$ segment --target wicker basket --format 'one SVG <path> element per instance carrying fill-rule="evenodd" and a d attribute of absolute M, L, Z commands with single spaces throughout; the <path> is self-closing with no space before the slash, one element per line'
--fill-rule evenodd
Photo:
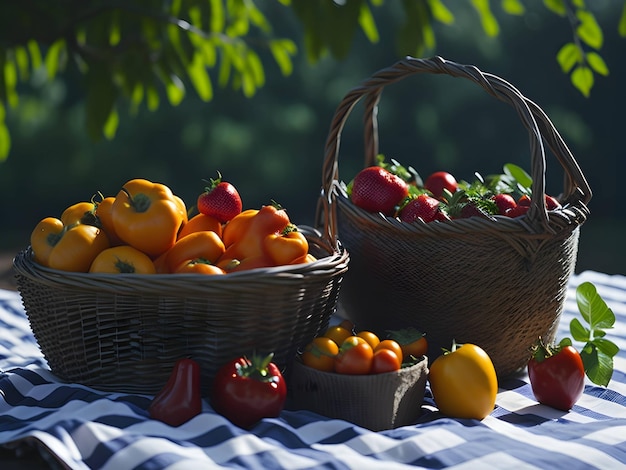
<path fill-rule="evenodd" d="M 186 275 L 141 275 L 70 273 L 45 268 L 33 262 L 30 249 L 20 252 L 14 261 L 18 287 L 34 335 L 53 373 L 63 380 L 84 384 L 102 390 L 153 394 L 162 388 L 176 360 L 187 356 L 200 363 L 203 393 L 208 393 L 211 382 L 218 368 L 227 361 L 242 354 L 275 352 L 274 363 L 286 370 L 298 350 L 325 328 L 336 310 L 339 288 L 348 263 L 348 255 L 341 245 L 323 238 L 311 228 L 300 227 L 307 237 L 311 251 L 319 260 L 308 264 L 243 271 L 222 276 Z"/>
<path fill-rule="evenodd" d="M 580 225 L 587 219 L 591 191 L 575 159 L 547 116 L 540 108 L 503 79 L 470 66 L 462 65 L 439 58 L 417 59 L 409 57 L 376 73 L 346 95 L 336 110 L 326 144 L 321 197 L 318 206 L 318 223 L 330 239 L 340 238 L 350 254 L 350 271 L 345 277 L 339 305 L 359 328 L 377 332 L 409 326 L 425 331 L 429 340 L 430 362 L 441 353 L 441 347 L 449 348 L 453 340 L 478 344 L 490 354 L 500 379 L 524 367 L 529 356 L 529 348 L 539 335 L 549 341 L 554 338 L 566 294 L 566 285 L 575 265 Z M 364 98 L 365 128 L 365 167 L 374 164 L 378 153 L 377 116 L 378 103 L 384 87 L 416 74 L 440 74 L 467 79 L 482 87 L 488 94 L 512 106 L 529 134 L 533 201 L 543 201 L 545 195 L 546 143 L 564 171 L 564 189 L 559 198 L 563 210 L 547 211 L 544 204 L 533 204 L 525 216 L 517 218 L 498 216 L 489 219 L 477 217 L 425 224 L 420 220 L 411 224 L 378 214 L 369 213 L 353 205 L 342 188 L 338 172 L 339 144 L 343 127 L 356 103 Z"/>

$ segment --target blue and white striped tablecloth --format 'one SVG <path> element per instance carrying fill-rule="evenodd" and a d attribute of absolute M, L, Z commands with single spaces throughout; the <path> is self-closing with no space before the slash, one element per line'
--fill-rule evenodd
<path fill-rule="evenodd" d="M 587 382 L 584 395 L 570 412 L 564 413 L 538 404 L 525 378 L 502 382 L 494 412 L 482 421 L 448 419 L 437 414 L 427 389 L 422 419 L 418 424 L 375 433 L 343 421 L 327 419 L 304 411 L 284 411 L 278 419 L 265 419 L 249 432 L 243 431 L 212 411 L 205 401 L 203 413 L 177 429 L 149 419 L 147 411 L 151 396 L 100 392 L 80 385 L 61 383 L 51 374 L 32 336 L 18 293 L 0 289 L 0 444 L 12 448 L 21 445 L 36 445 L 47 451 L 64 467 L 75 469 L 170 469 L 244 468 L 281 469 L 328 468 L 338 469 L 449 468 L 461 469 L 510 468 L 536 469 L 555 468 L 626 468 L 626 277 L 586 272 L 573 277 L 558 337 L 569 336 L 569 320 L 578 313 L 573 290 L 580 282 L 591 281 L 617 316 L 616 327 L 607 334 L 622 349 L 616 358 L 613 379 L 606 389 Z"/>

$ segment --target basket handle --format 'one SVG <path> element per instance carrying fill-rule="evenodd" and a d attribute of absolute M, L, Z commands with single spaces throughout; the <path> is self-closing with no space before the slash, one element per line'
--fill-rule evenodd
<path fill-rule="evenodd" d="M 545 178 L 546 162 L 544 140 L 565 171 L 564 188 L 561 198 L 563 204 L 588 203 L 591 198 L 591 190 L 575 158 L 546 114 L 533 102 L 525 97 L 511 84 L 495 75 L 483 72 L 474 66 L 463 65 L 437 57 L 422 59 L 407 57 L 391 66 L 380 70 L 349 92 L 336 109 L 327 139 L 322 174 L 322 191 L 318 206 L 317 222 L 321 222 L 323 217 L 324 235 L 332 240 L 338 240 L 335 201 L 336 196 L 335 187 L 339 180 L 338 163 L 341 133 L 352 110 L 361 99 L 365 98 L 365 167 L 373 165 L 378 154 L 378 129 L 377 118 L 378 104 L 384 87 L 399 81 L 409 76 L 421 73 L 442 74 L 468 79 L 481 86 L 485 91 L 499 100 L 507 103 L 515 109 L 529 135 L 531 155 L 532 204 L 527 214 L 528 224 L 524 224 L 532 231 L 555 231 L 550 227 L 548 211 L 543 203 L 545 196 Z"/>

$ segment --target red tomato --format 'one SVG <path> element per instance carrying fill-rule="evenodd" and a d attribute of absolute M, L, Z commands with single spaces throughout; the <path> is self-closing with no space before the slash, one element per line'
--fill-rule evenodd
<path fill-rule="evenodd" d="M 357 375 L 369 374 L 372 367 L 373 355 L 373 351 L 370 345 L 364 340 L 356 336 L 350 336 L 343 342 L 335 359 L 335 372 L 342 374 Z"/>
<path fill-rule="evenodd" d="M 395 352 L 390 349 L 383 348 L 378 350 L 374 352 L 373 356 L 371 373 L 376 374 L 389 372 L 399 370 L 401 367 L 401 360 Z"/>
<path fill-rule="evenodd" d="M 224 365 L 218 370 L 213 383 L 211 399 L 211 403 L 215 411 L 223 415 L 234 424 L 243 428 L 250 428 L 264 417 L 277 417 L 283 409 L 286 400 L 287 390 L 285 381 L 278 367 L 271 361 L 273 353 L 264 358 L 253 356 L 251 360 L 246 357 L 240 357 Z"/>
<path fill-rule="evenodd" d="M 528 363 L 528 373 L 534 395 L 540 403 L 564 411 L 569 411 L 582 395 L 584 390 L 585 371 L 581 356 L 573 346 L 555 347 L 547 347 L 543 345 L 539 345 Z"/>
<path fill-rule="evenodd" d="M 432 193 L 435 198 L 441 198 L 444 189 L 446 189 L 453 194 L 458 188 L 458 183 L 453 175 L 444 171 L 439 171 L 430 175 L 427 179 L 424 185 L 426 189 Z"/>

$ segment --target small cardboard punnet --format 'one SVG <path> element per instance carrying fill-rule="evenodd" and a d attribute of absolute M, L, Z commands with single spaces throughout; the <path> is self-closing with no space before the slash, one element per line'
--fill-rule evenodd
<path fill-rule="evenodd" d="M 374 431 L 390 429 L 415 423 L 420 416 L 428 373 L 428 359 L 424 356 L 415 364 L 396 371 L 381 374 L 355 375 L 340 374 L 320 371 L 304 365 L 298 360 L 294 361 L 289 380 L 290 406 L 294 409 L 305 409 L 327 417 L 345 420 Z"/>

